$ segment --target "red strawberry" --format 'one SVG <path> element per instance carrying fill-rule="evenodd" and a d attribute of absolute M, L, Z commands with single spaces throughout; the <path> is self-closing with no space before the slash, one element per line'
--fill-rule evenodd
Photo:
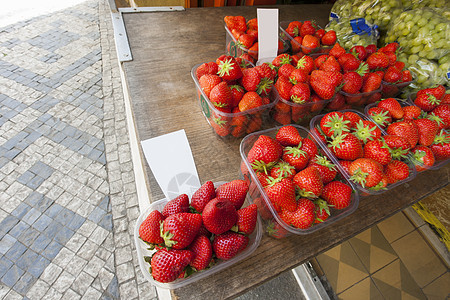
<path fill-rule="evenodd" d="M 212 181 L 207 181 L 192 195 L 190 204 L 197 212 L 201 213 L 203 210 L 206 204 L 211 200 L 216 197 L 216 194 L 214 185 Z"/>
<path fill-rule="evenodd" d="M 217 62 L 218 66 L 218 72 L 217 74 L 223 79 L 229 81 L 237 80 L 241 78 L 242 76 L 242 72 L 240 67 L 238 63 L 234 57 L 230 56 L 226 56 L 222 58 Z"/>
<path fill-rule="evenodd" d="M 414 104 L 420 107 L 423 111 L 427 112 L 431 111 L 437 107 L 441 102 L 441 100 L 430 93 L 420 93 L 418 92 L 414 101 Z"/>
<path fill-rule="evenodd" d="M 283 151 L 282 160 L 286 162 L 295 167 L 295 169 L 297 172 L 303 169 L 307 166 L 310 157 L 309 157 L 308 153 L 302 150 L 301 150 L 299 146 L 295 147 L 288 146 L 283 149 Z"/>
<path fill-rule="evenodd" d="M 277 57 L 272 60 L 272 65 L 276 67 L 280 67 L 285 64 L 290 64 L 292 59 L 291 58 L 289 54 L 285 53 L 278 55 Z"/>
<path fill-rule="evenodd" d="M 372 107 L 368 110 L 368 114 L 373 121 L 380 126 L 384 128 L 389 125 L 392 121 L 392 118 L 388 110 L 385 109 L 380 107 Z"/>
<path fill-rule="evenodd" d="M 209 99 L 211 91 L 211 90 L 223 80 L 218 76 L 216 75 L 206 74 L 201 77 L 200 76 L 199 83 L 201 88 L 205 94 Z"/>
<path fill-rule="evenodd" d="M 418 172 L 423 171 L 434 165 L 435 161 L 434 155 L 430 148 L 421 145 L 417 145 L 414 149 L 411 150 L 412 155 L 414 163 L 415 163 L 415 167 Z"/>
<path fill-rule="evenodd" d="M 241 85 L 245 88 L 246 91 L 256 91 L 261 80 L 261 77 L 257 69 L 253 68 L 243 69 L 242 72 L 243 75 L 240 80 Z"/>
<path fill-rule="evenodd" d="M 315 212 L 314 214 L 315 208 L 314 203 L 310 200 L 306 198 L 299 198 L 297 208 L 293 213 L 288 213 L 289 215 L 290 224 L 295 227 L 301 229 L 306 229 L 312 226 L 315 220 Z"/>
<path fill-rule="evenodd" d="M 342 209 L 348 207 L 351 201 L 352 188 L 348 185 L 339 181 L 333 181 L 324 186 L 322 196 L 326 201 L 336 209 Z"/>
<path fill-rule="evenodd" d="M 309 138 L 305 138 L 302 140 L 302 144 L 300 148 L 300 149 L 308 153 L 309 157 L 315 157 L 318 153 L 318 149 L 316 143 L 314 142 Z"/>
<path fill-rule="evenodd" d="M 343 113 L 338 111 L 334 111 L 326 114 L 321 118 L 320 123 L 320 128 L 326 136 L 330 137 L 334 135 L 338 135 L 350 131 L 350 120 L 347 119 Z"/>
<path fill-rule="evenodd" d="M 315 36 L 320 39 L 324 38 L 323 37 L 326 33 L 324 29 L 321 28 L 317 30 L 314 34 L 314 36 Z"/>
<path fill-rule="evenodd" d="M 450 134 L 446 133 L 445 131 L 441 130 L 439 134 L 437 135 L 436 136 L 433 143 L 430 147 L 433 153 L 436 160 L 437 161 L 444 160 L 450 158 Z"/>
<path fill-rule="evenodd" d="M 331 142 L 327 145 L 338 159 L 350 160 L 354 160 L 363 156 L 363 149 L 361 144 L 359 140 L 356 136 L 351 133 L 344 133 L 344 134 L 333 136 Z"/>
<path fill-rule="evenodd" d="M 430 146 L 434 141 L 435 136 L 438 134 L 439 128 L 438 124 L 434 121 L 429 119 L 417 119 L 412 121 L 416 124 L 418 128 L 419 136 L 418 144 L 425 146 Z"/>
<path fill-rule="evenodd" d="M 162 214 L 164 218 L 166 218 L 170 215 L 178 213 L 186 212 L 190 212 L 189 207 L 189 198 L 186 194 L 182 194 L 167 202 L 162 211 Z"/>
<path fill-rule="evenodd" d="M 301 27 L 300 28 L 300 36 L 304 37 L 307 35 L 314 35 L 315 32 L 317 28 L 317 26 L 314 21 L 311 21 L 307 20 L 309 21 L 304 21 Z"/>
<path fill-rule="evenodd" d="M 403 69 L 402 74 L 401 82 L 409 82 L 413 80 L 411 72 L 408 70 L 404 70 Z"/>
<path fill-rule="evenodd" d="M 313 167 L 307 167 L 299 172 L 295 175 L 293 181 L 296 187 L 298 194 L 303 197 L 313 198 L 317 198 L 322 194 L 323 186 L 323 182 L 317 169 Z"/>
<path fill-rule="evenodd" d="M 374 160 L 378 162 L 382 165 L 387 165 L 392 159 L 392 158 L 389 147 L 381 140 L 374 140 L 367 142 L 367 143 L 364 147 L 364 158 L 369 158 Z"/>
<path fill-rule="evenodd" d="M 216 62 L 208 62 L 200 65 L 196 70 L 196 75 L 197 79 L 200 79 L 203 75 L 208 74 L 212 75 L 216 75 L 218 70 L 218 64 L 217 66 Z"/>
<path fill-rule="evenodd" d="M 303 53 L 308 54 L 316 52 L 317 50 L 320 46 L 320 41 L 317 37 L 308 34 L 308 35 L 303 36 L 302 45 L 303 46 L 302 49 Z"/>
<path fill-rule="evenodd" d="M 249 235 L 253 232 L 256 227 L 257 221 L 257 209 L 258 209 L 257 205 L 253 203 L 248 206 L 244 208 L 239 209 L 237 212 L 238 213 L 237 228 L 238 232 L 248 235 Z"/>
<path fill-rule="evenodd" d="M 372 54 L 371 54 L 367 57 L 366 62 L 368 65 L 370 70 L 384 69 L 388 67 L 389 65 L 389 61 L 388 56 L 384 53 L 380 52 L 376 52 Z"/>
<path fill-rule="evenodd" d="M 295 68 L 290 74 L 289 79 L 290 82 L 295 85 L 295 84 L 300 83 L 307 83 L 308 81 L 308 75 L 304 70 L 298 69 Z"/>
<path fill-rule="evenodd" d="M 381 131 L 377 125 L 373 122 L 368 120 L 360 120 L 356 125 L 355 129 L 351 132 L 364 144 L 365 144 L 369 141 L 379 139 L 381 136 Z"/>
<path fill-rule="evenodd" d="M 241 208 L 244 202 L 249 188 L 249 183 L 244 180 L 235 179 L 229 182 L 223 184 L 216 189 L 216 198 L 221 199 L 226 199 L 232 202 L 236 209 L 237 210 Z"/>
<path fill-rule="evenodd" d="M 368 54 L 365 47 L 360 45 L 355 45 L 357 46 L 353 46 L 350 50 L 350 52 L 356 56 L 359 60 L 364 60 L 366 59 Z"/>
<path fill-rule="evenodd" d="M 398 101 L 394 98 L 387 98 L 380 101 L 377 106 L 385 109 L 388 110 L 392 118 L 398 120 L 404 117 L 404 112 L 402 107 Z"/>
<path fill-rule="evenodd" d="M 299 36 L 300 32 L 300 29 L 303 24 L 302 22 L 298 21 L 291 21 L 286 29 L 286 31 L 291 37 L 295 37 Z"/>
<path fill-rule="evenodd" d="M 306 56 L 301 57 L 297 63 L 296 68 L 302 70 L 307 74 L 310 74 L 314 68 L 314 60 L 310 56 L 304 55 Z"/>
<path fill-rule="evenodd" d="M 343 108 L 346 103 L 345 100 L 345 98 L 341 93 L 337 93 L 327 105 L 327 108 L 331 111 L 344 109 Z"/>
<path fill-rule="evenodd" d="M 319 69 L 321 70 L 333 72 L 339 72 L 341 71 L 341 67 L 339 63 L 334 56 L 328 55 L 325 61 L 321 64 L 320 65 Z"/>
<path fill-rule="evenodd" d="M 155 210 L 150 213 L 142 223 L 139 228 L 139 237 L 144 241 L 148 243 L 156 245 L 157 244 L 161 244 L 165 241 L 160 236 L 160 226 L 164 219 L 164 218 L 160 211 Z"/>
<path fill-rule="evenodd" d="M 314 70 L 311 74 L 310 83 L 312 88 L 319 97 L 325 100 L 331 99 L 335 95 L 337 88 L 341 83 L 343 79 L 343 75 L 338 72 L 332 72 L 320 70 Z"/>
<path fill-rule="evenodd" d="M 325 33 L 321 40 L 322 44 L 327 46 L 331 46 L 335 44 L 337 39 L 336 33 L 334 30 L 330 30 Z"/>
<path fill-rule="evenodd" d="M 292 64 L 282 64 L 278 70 L 278 76 L 282 76 L 289 77 L 292 71 L 296 69 L 295 68 Z"/>
<path fill-rule="evenodd" d="M 342 67 L 342 68 L 344 71 L 345 72 L 357 71 L 361 64 L 361 60 L 360 60 L 354 55 L 350 53 L 347 53 L 341 56 L 340 56 L 338 60 Z"/>
<path fill-rule="evenodd" d="M 446 129 L 450 128 L 450 104 L 440 104 L 439 106 L 434 109 L 433 110 L 429 116 L 429 118 L 437 121 L 439 126 L 439 129 Z"/>
<path fill-rule="evenodd" d="M 371 44 L 367 46 L 366 45 L 365 49 L 368 55 L 369 55 L 376 52 L 377 50 L 377 46 L 375 44 Z"/>
<path fill-rule="evenodd" d="M 217 258 L 224 260 L 228 260 L 234 257 L 246 248 L 249 242 L 249 238 L 248 236 L 233 232 L 226 232 L 216 236 L 212 244 L 214 252 Z"/>
<path fill-rule="evenodd" d="M 352 162 L 352 161 L 343 160 L 339 160 L 339 163 L 343 169 L 347 174 L 350 174 L 349 168 Z"/>
<path fill-rule="evenodd" d="M 220 234 L 225 232 L 231 229 L 235 224 L 238 218 L 238 215 L 236 209 L 231 201 L 224 199 L 215 198 L 207 203 L 205 207 L 201 216 L 203 223 L 207 230 L 214 234 Z"/>
<path fill-rule="evenodd" d="M 402 74 L 400 70 L 393 66 L 389 66 L 385 72 L 383 79 L 386 82 L 393 83 L 397 83 L 402 81 Z"/>
<path fill-rule="evenodd" d="M 177 279 L 187 266 L 191 263 L 195 256 L 193 252 L 189 250 L 167 250 L 163 249 L 156 252 L 151 258 L 151 272 L 152 276 L 156 281 L 164 283 L 171 282 Z"/>
<path fill-rule="evenodd" d="M 292 179 L 296 173 L 295 167 L 290 164 L 287 162 L 281 160 L 271 168 L 270 172 L 270 176 L 274 178 L 279 178 L 277 177 L 284 178 L 288 178 Z"/>
<path fill-rule="evenodd" d="M 242 46 L 247 49 L 249 49 L 254 43 L 256 39 L 256 37 L 250 34 L 245 34 L 240 35 L 238 39 L 238 44 Z"/>
<path fill-rule="evenodd" d="M 227 83 L 223 81 L 218 84 L 211 90 L 210 95 L 210 99 L 214 106 L 221 108 L 227 108 L 231 107 L 233 102 L 232 95 L 231 91 Z"/>
<path fill-rule="evenodd" d="M 289 100 L 291 95 L 290 90 L 292 89 L 293 85 L 290 81 L 288 77 L 282 76 L 278 78 L 275 84 L 275 88 L 276 88 L 281 98 L 286 99 L 284 100 Z"/>
<path fill-rule="evenodd" d="M 314 201 L 315 209 L 315 219 L 314 223 L 321 223 L 327 220 L 331 213 L 330 211 L 330 207 L 326 201 L 322 199 L 318 199 Z"/>
<path fill-rule="evenodd" d="M 275 207 L 277 206 L 289 211 L 294 211 L 296 208 L 295 191 L 295 187 L 292 180 L 287 178 L 282 178 L 270 178 L 269 183 L 265 188 L 266 193 L 269 198 Z"/>
<path fill-rule="evenodd" d="M 254 92 L 246 92 L 243 96 L 238 106 L 240 111 L 243 112 L 247 110 L 257 108 L 263 105 L 263 101 L 261 97 L 258 93 Z"/>
<path fill-rule="evenodd" d="M 352 130 L 356 128 L 356 124 L 362 120 L 361 116 L 357 113 L 349 110 L 350 111 L 344 111 L 343 114 L 350 122 L 348 126 L 350 127 L 348 128 Z"/>
<path fill-rule="evenodd" d="M 437 85 L 437 86 L 430 88 L 420 90 L 417 92 L 417 96 L 419 96 L 423 94 L 431 95 L 440 100 L 442 99 L 446 92 L 446 90 L 444 86 L 442 85 Z"/>
<path fill-rule="evenodd" d="M 352 162 L 349 167 L 349 174 L 351 175 L 350 179 L 354 182 L 360 184 L 364 188 L 375 188 L 380 182 L 384 176 L 383 169 L 382 165 L 374 160 L 369 158 L 359 158 Z"/>
<path fill-rule="evenodd" d="M 207 268 L 210 264 L 212 259 L 213 252 L 212 245 L 208 237 L 204 235 L 198 235 L 188 248 L 188 250 L 192 251 L 195 255 L 194 260 L 190 262 L 190 266 L 192 266 L 197 271 L 203 270 Z"/>
<path fill-rule="evenodd" d="M 197 235 L 202 224 L 202 218 L 199 214 L 185 213 L 179 213 L 168 216 L 164 221 L 163 226 L 161 231 L 161 235 L 164 240 L 165 246 L 170 247 L 173 249 L 182 249 L 188 247 Z"/>
<path fill-rule="evenodd" d="M 282 127 L 278 130 L 275 139 L 283 146 L 298 146 L 301 141 L 302 141 L 302 137 L 298 131 L 294 126 L 288 125 L 289 126 L 284 126 Z"/>
<path fill-rule="evenodd" d="M 316 155 L 315 157 L 311 158 L 310 162 L 308 166 L 312 166 L 318 170 L 322 179 L 323 184 L 326 184 L 334 180 L 337 174 L 337 171 L 334 164 L 325 156 Z"/>
<path fill-rule="evenodd" d="M 363 79 L 362 78 L 358 73 L 354 72 L 348 72 L 343 75 L 343 78 L 344 84 L 342 88 L 342 91 L 350 94 L 354 94 L 359 93 L 361 88 L 362 88 L 363 83 Z"/>
<path fill-rule="evenodd" d="M 410 148 L 410 144 L 408 140 L 404 137 L 395 135 L 386 135 L 382 137 L 384 141 L 389 148 L 393 159 L 399 159 L 406 156 Z"/>
<path fill-rule="evenodd" d="M 219 136 L 227 136 L 230 132 L 230 126 L 228 121 L 224 120 L 226 118 L 220 116 L 216 117 L 212 116 L 210 123 L 211 126 Z"/>
<path fill-rule="evenodd" d="M 388 126 L 386 130 L 389 135 L 394 135 L 401 136 L 407 139 L 410 145 L 410 148 L 414 148 L 418 142 L 419 140 L 419 129 L 415 124 L 414 122 L 399 121 L 388 125 Z M 434 135 L 433 138 L 434 140 Z"/>
<path fill-rule="evenodd" d="M 297 83 L 291 88 L 290 93 L 290 97 L 289 99 L 293 102 L 298 104 L 302 104 L 308 102 L 310 99 L 311 94 L 310 93 L 310 89 L 308 84 L 302 83 Z"/>
<path fill-rule="evenodd" d="M 270 80 L 274 80 L 277 74 L 276 70 L 273 68 L 268 63 L 264 63 L 255 67 L 254 67 L 258 72 L 259 73 L 261 78 L 266 78 Z"/>
<path fill-rule="evenodd" d="M 385 174 L 387 177 L 389 185 L 390 184 L 396 183 L 396 182 L 404 180 L 409 177 L 409 168 L 407 164 L 402 161 L 398 160 L 392 160 L 385 168 Z"/>
<path fill-rule="evenodd" d="M 333 55 L 334 57 L 338 59 L 338 58 L 346 53 L 345 49 L 338 43 L 335 43 L 332 49 L 330 49 L 329 54 L 329 55 Z"/>
<path fill-rule="evenodd" d="M 255 143 L 248 153 L 247 158 L 252 167 L 256 171 L 261 171 L 265 172 L 278 162 L 282 155 L 283 151 L 281 144 L 273 138 L 267 136 L 261 135 Z"/>
<path fill-rule="evenodd" d="M 408 105 L 410 106 L 404 106 L 403 108 L 404 114 L 403 119 L 406 121 L 415 119 L 419 118 L 422 112 L 422 111 L 418 106 L 412 105 Z"/>
<path fill-rule="evenodd" d="M 378 90 L 381 87 L 382 77 L 376 73 L 369 73 L 365 79 L 363 86 L 361 90 L 364 93 L 366 93 Z"/>

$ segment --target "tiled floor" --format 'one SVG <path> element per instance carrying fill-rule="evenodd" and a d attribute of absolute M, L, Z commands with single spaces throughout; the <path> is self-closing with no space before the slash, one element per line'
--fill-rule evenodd
<path fill-rule="evenodd" d="M 437 299 L 448 299 L 450 292 L 450 275 L 448 267 L 423 236 L 420 229 L 424 226 L 428 226 L 425 222 L 413 223 L 404 212 L 400 212 L 393 216 L 365 231 L 351 239 L 318 256 L 313 263 L 319 275 L 327 279 L 333 290 L 335 298 L 340 299 Z"/>

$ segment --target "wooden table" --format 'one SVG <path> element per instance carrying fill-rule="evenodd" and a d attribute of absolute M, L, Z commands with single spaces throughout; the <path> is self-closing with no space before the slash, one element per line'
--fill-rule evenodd
<path fill-rule="evenodd" d="M 256 7 L 226 7 L 222 8 L 194 8 L 179 12 L 167 12 L 124 14 L 124 20 L 134 61 L 123 63 L 139 140 L 143 140 L 178 130 L 185 129 L 194 157 L 201 182 L 208 180 L 217 181 L 227 181 L 240 178 L 240 166 L 239 141 L 230 142 L 217 137 L 207 123 L 203 115 L 197 98 L 195 86 L 190 74 L 191 69 L 196 64 L 214 60 L 225 52 L 225 33 L 223 17 L 227 15 L 242 15 L 248 19 L 256 17 Z M 304 236 L 291 236 L 281 240 L 276 240 L 264 235 L 258 248 L 249 258 L 221 272 L 187 286 L 171 291 L 174 299 L 223 299 L 235 297 L 258 285 L 263 283 L 337 245 L 447 185 L 449 181 L 450 166 L 434 171 L 423 172 L 412 181 L 380 195 L 361 198 L 358 209 L 351 215 L 317 232 Z M 304 20 L 314 19 L 322 26 L 326 25 L 331 5 L 294 5 L 290 6 L 279 6 L 279 21 Z M 145 165 L 151 202 L 164 197 L 153 176 L 149 167 Z"/>

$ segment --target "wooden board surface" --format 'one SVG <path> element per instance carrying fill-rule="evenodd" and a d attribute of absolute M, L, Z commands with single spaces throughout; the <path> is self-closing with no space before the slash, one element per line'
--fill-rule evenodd
<path fill-rule="evenodd" d="M 233 141 L 223 140 L 215 135 L 202 114 L 195 87 L 190 72 L 194 65 L 213 60 L 225 52 L 225 33 L 223 17 L 227 15 L 242 15 L 248 19 L 256 17 L 256 7 L 224 7 L 222 8 L 195 8 L 180 12 L 125 14 L 124 18 L 133 57 L 133 61 L 124 64 L 139 139 L 143 140 L 181 129 L 185 130 L 192 150 L 201 182 L 208 180 L 216 181 L 236 179 L 240 177 L 239 169 L 240 165 L 239 140 Z M 282 240 L 277 240 L 264 236 L 259 247 L 249 258 L 223 271 L 185 287 L 171 291 L 175 299 L 224 299 L 234 297 L 304 262 L 322 252 L 333 247 L 357 234 L 447 185 L 449 181 L 450 166 L 420 174 L 414 181 L 400 186 L 379 196 L 363 197 L 358 208 L 352 215 L 318 232 L 304 236 L 292 236 Z M 280 6 L 279 20 L 283 21 L 315 19 L 322 27 L 326 25 L 331 5 L 296 5 L 292 6 Z M 150 201 L 155 201 L 164 197 L 146 164 L 147 178 L 151 190 Z"/>

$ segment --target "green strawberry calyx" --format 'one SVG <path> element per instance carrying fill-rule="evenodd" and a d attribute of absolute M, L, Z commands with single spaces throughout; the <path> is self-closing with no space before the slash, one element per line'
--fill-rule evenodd
<path fill-rule="evenodd" d="M 328 121 L 324 124 L 324 127 L 330 128 L 330 132 L 332 132 L 332 135 L 340 135 L 344 132 L 350 132 L 348 124 L 350 123 L 350 120 L 344 120 L 344 117 L 336 114 L 331 116 L 330 116 Z"/>
<path fill-rule="evenodd" d="M 356 125 L 356 129 L 354 133 L 355 136 L 365 144 L 369 141 L 373 140 L 374 138 L 374 134 L 371 133 L 375 130 L 376 130 L 377 126 L 375 124 L 372 128 L 368 125 L 364 125 L 363 121 L 361 119 Z"/>
<path fill-rule="evenodd" d="M 450 143 L 450 135 L 446 134 L 444 130 L 442 129 L 439 134 L 436 135 L 434 139 L 433 144 L 437 144 L 444 145 Z"/>
<path fill-rule="evenodd" d="M 385 127 L 388 123 L 389 118 L 388 113 L 390 112 L 386 110 L 386 111 L 378 113 L 372 113 L 370 116 L 375 123 L 381 126 Z"/>
<path fill-rule="evenodd" d="M 369 174 L 365 172 L 364 172 L 359 168 L 355 170 L 353 174 L 350 178 L 350 180 L 361 185 L 364 189 L 366 184 L 366 179 Z"/>
<path fill-rule="evenodd" d="M 230 59 L 221 61 L 219 64 L 219 70 L 217 74 L 221 77 L 222 77 L 226 74 L 227 75 L 231 74 L 230 73 L 234 68 L 234 62 L 233 64 L 231 57 Z"/>
<path fill-rule="evenodd" d="M 273 80 L 270 79 L 266 77 L 265 77 L 263 78 L 262 78 L 259 84 L 258 84 L 256 92 L 260 95 L 264 93 L 267 94 L 271 89 L 273 85 Z"/>
<path fill-rule="evenodd" d="M 335 164 L 332 163 L 326 156 L 316 155 L 315 160 L 314 158 L 314 163 L 315 163 L 322 166 L 326 167 L 331 170 L 336 171 Z"/>
<path fill-rule="evenodd" d="M 177 241 L 172 240 L 172 239 L 174 235 L 169 231 L 164 231 L 163 226 L 164 225 L 162 221 L 160 227 L 160 235 L 164 240 L 164 242 L 165 246 L 170 248 L 171 247 L 175 245 L 175 244 L 179 242 Z"/>
<path fill-rule="evenodd" d="M 346 134 L 341 134 L 339 135 L 334 135 L 331 137 L 331 141 L 329 142 L 328 147 L 333 148 L 333 150 L 336 150 L 336 148 L 340 149 L 341 147 L 342 142 L 343 144 L 345 137 L 348 135 Z"/>
<path fill-rule="evenodd" d="M 424 164 L 424 157 L 426 156 L 426 152 L 422 150 L 419 149 L 415 151 L 412 157 L 413 157 L 415 163 L 416 162 L 417 162 L 421 164 Z"/>
<path fill-rule="evenodd" d="M 387 147 L 389 148 L 389 151 L 392 157 L 392 159 L 401 159 L 407 157 L 407 155 L 409 151 L 409 149 L 402 149 L 401 147 L 395 148 L 391 147 Z"/>
<path fill-rule="evenodd" d="M 369 72 L 369 68 L 367 63 L 365 62 L 361 62 L 359 66 L 355 72 L 359 74 L 360 76 L 364 76 L 365 74 Z"/>
<path fill-rule="evenodd" d="M 274 168 L 278 168 L 278 170 L 279 176 L 283 177 L 287 177 L 293 175 L 295 171 L 295 167 L 286 162 L 282 161 L 279 162 L 272 167 Z"/>
<path fill-rule="evenodd" d="M 431 114 L 425 115 L 425 117 L 436 122 L 438 125 L 439 126 L 444 123 L 442 119 L 443 118 L 441 118 L 433 113 L 429 113 Z"/>
<path fill-rule="evenodd" d="M 298 146 L 294 147 L 289 147 L 289 146 L 284 149 L 286 154 L 289 154 L 297 158 L 301 156 L 306 157 L 307 154 L 306 151 L 300 149 L 301 145 L 302 146 L 301 142 Z"/>
<path fill-rule="evenodd" d="M 269 170 L 277 163 L 275 162 L 273 162 L 267 163 L 261 160 L 255 160 L 251 165 L 251 166 L 254 171 L 261 172 L 265 173 L 267 176 Z"/>
<path fill-rule="evenodd" d="M 325 211 L 327 215 L 330 215 L 330 207 L 331 207 L 335 206 L 333 205 L 328 204 L 325 200 L 318 198 L 318 199 L 314 201 L 314 203 L 316 206 L 317 211 L 320 213 L 322 213 L 322 211 Z M 324 221 L 317 217 L 316 216 L 316 220 L 320 221 L 318 222 L 322 222 Z"/>
<path fill-rule="evenodd" d="M 384 185 L 384 184 L 381 180 L 378 184 L 373 187 L 369 188 L 369 190 L 378 191 L 383 190 L 387 190 L 386 186 L 385 188 Z"/>
<path fill-rule="evenodd" d="M 312 192 L 305 189 L 302 189 L 298 187 L 296 187 L 296 200 L 298 200 L 302 198 L 318 198 L 318 196 Z"/>

